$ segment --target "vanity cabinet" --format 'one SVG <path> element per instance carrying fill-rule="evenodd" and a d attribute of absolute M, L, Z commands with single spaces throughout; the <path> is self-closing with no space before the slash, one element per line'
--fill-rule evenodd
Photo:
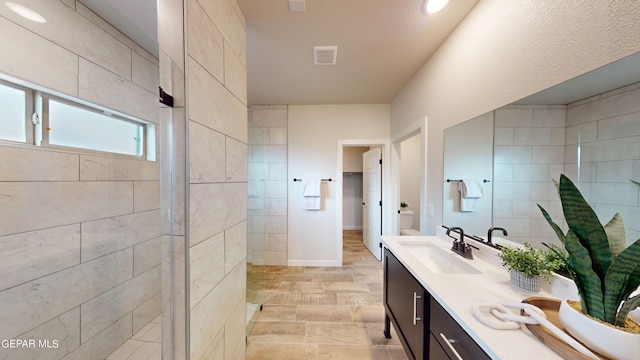
<path fill-rule="evenodd" d="M 389 250 L 385 248 L 384 255 L 384 280 L 383 295 L 385 310 L 385 336 L 390 339 L 390 320 L 394 323 L 396 331 L 408 357 L 412 359 L 428 359 L 428 334 L 428 317 L 426 320 L 424 315 L 428 313 L 428 294 L 422 286 Z"/>
<path fill-rule="evenodd" d="M 390 323 L 393 323 L 407 355 L 410 359 L 455 360 L 482 360 L 490 358 L 426 290 L 391 252 L 385 247 L 384 252 L 384 277 L 383 296 L 385 311 L 385 336 L 390 339 Z"/>
<path fill-rule="evenodd" d="M 474 359 L 482 360 L 490 358 L 480 347 L 450 315 L 442 307 L 438 302 L 431 298 L 430 301 L 430 328 L 431 338 L 429 359 L 450 359 L 454 360 L 465 359 Z M 434 341 L 438 343 L 440 350 L 432 345 Z M 446 357 L 442 357 L 442 352 L 446 353 Z"/>

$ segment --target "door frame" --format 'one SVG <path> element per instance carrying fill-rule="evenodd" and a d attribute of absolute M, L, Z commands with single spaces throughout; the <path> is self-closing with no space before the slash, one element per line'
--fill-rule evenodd
<path fill-rule="evenodd" d="M 398 206 L 394 206 L 395 203 L 392 197 L 391 177 L 391 144 L 389 139 L 338 139 L 337 144 L 337 169 L 338 181 L 342 182 L 344 169 L 343 168 L 343 147 L 381 146 L 382 150 L 382 184 L 381 188 L 382 194 L 382 219 L 381 223 L 382 229 L 382 235 L 394 235 L 394 226 L 397 226 L 397 219 L 393 215 Z M 343 185 L 337 187 L 336 204 L 337 209 L 336 213 L 337 250 L 338 257 L 337 262 L 343 265 Z"/>
<path fill-rule="evenodd" d="M 434 205 L 427 202 L 427 139 L 428 119 L 425 115 L 424 119 L 415 122 L 396 134 L 391 140 L 391 180 L 389 191 L 395 204 L 400 204 L 401 143 L 405 140 L 420 133 L 421 139 L 420 176 L 420 216 L 419 223 L 421 235 L 425 235 L 429 232 L 427 217 L 434 217 Z M 393 224 L 391 228 L 393 235 L 399 235 L 400 228 L 399 223 L 399 218 L 396 211 L 396 216 L 393 216 Z"/>

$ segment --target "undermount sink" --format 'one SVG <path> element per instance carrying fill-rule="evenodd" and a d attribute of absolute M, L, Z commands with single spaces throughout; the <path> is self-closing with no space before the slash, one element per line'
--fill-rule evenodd
<path fill-rule="evenodd" d="M 399 241 L 399 244 L 407 248 L 412 256 L 418 260 L 434 273 L 445 274 L 481 274 L 482 272 L 459 258 L 456 254 L 449 250 L 444 249 L 429 242 L 425 241 Z"/>

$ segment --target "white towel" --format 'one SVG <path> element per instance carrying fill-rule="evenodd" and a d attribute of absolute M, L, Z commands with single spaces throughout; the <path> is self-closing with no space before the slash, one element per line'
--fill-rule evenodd
<path fill-rule="evenodd" d="M 458 186 L 458 190 L 460 193 L 460 211 L 463 212 L 477 211 L 478 199 L 483 197 L 483 184 L 482 180 L 472 179 L 462 179 Z"/>
<path fill-rule="evenodd" d="M 303 192 L 304 208 L 308 210 L 320 210 L 321 204 L 321 179 L 309 179 L 304 182 L 303 188 Z"/>

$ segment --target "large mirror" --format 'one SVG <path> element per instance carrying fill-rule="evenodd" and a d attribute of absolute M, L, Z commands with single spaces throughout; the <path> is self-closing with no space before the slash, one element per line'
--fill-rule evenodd
<path fill-rule="evenodd" d="M 540 213 L 537 204 L 543 206 L 559 224 L 563 223 L 561 207 L 553 181 L 563 173 L 573 180 L 605 224 L 617 211 L 624 218 L 628 244 L 640 236 L 640 187 L 631 180 L 640 181 L 640 53 L 625 58 L 544 91 L 445 130 L 444 147 L 443 224 L 447 226 L 460 226 L 468 233 L 486 237 L 489 227 L 496 226 L 506 228 L 509 239 L 521 243 L 527 242 L 538 246 L 542 243 L 557 243 L 557 239 Z M 475 200 L 477 207 L 468 211 L 461 211 L 461 196 L 457 182 L 445 180 L 459 180 L 463 178 L 481 182 L 484 196 Z M 481 160 L 481 155 L 492 153 L 490 161 Z"/>

